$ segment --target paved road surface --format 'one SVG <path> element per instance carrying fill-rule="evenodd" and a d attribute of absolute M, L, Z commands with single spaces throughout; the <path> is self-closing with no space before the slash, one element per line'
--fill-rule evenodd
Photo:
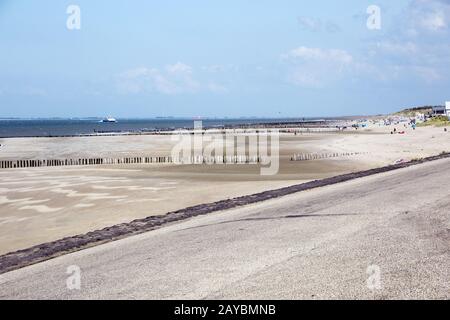
<path fill-rule="evenodd" d="M 127 298 L 154 299 L 240 298 L 277 299 L 324 298 L 450 298 L 450 160 L 446 159 L 296 194 L 246 207 L 211 214 L 168 226 L 154 231 L 81 251 L 8 273 L 0 276 L 0 299 L 12 298 L 67 299 Z M 77 265 L 81 270 L 81 290 L 67 290 L 67 267 Z"/>

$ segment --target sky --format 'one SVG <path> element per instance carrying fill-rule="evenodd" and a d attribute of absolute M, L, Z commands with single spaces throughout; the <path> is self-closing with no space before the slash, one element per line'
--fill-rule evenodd
<path fill-rule="evenodd" d="M 380 114 L 414 106 L 444 104 L 450 97 L 450 0 L 349 0 L 345 1 L 257 0 L 170 0 L 166 1 L 146 0 L 122 1 L 0 0 L 0 117 L 86 117 L 91 116 L 138 117 L 172 116 L 189 117 L 301 117 Z M 368 10 L 369 6 L 379 8 L 379 13 Z"/>

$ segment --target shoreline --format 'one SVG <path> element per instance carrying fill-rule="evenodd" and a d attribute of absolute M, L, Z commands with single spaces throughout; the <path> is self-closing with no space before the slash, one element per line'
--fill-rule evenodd
<path fill-rule="evenodd" d="M 340 118 L 302 120 L 292 121 L 294 120 L 263 122 L 259 122 L 249 123 L 244 121 L 241 123 L 214 125 L 207 125 L 202 127 L 202 130 L 217 130 L 256 129 L 274 129 L 297 128 L 331 128 L 339 124 L 343 125 L 351 121 L 350 116 L 349 119 Z M 181 126 L 179 127 L 169 127 L 153 128 L 149 129 L 145 128 L 135 129 L 109 130 L 101 130 L 93 129 L 93 132 L 88 133 L 68 134 L 16 135 L 1 135 L 0 139 L 27 138 L 59 138 L 107 136 L 129 136 L 152 135 L 170 135 L 175 132 L 185 130 L 189 131 L 195 129 L 191 126 Z M 198 120 L 192 119 L 188 122 L 204 121 L 200 119 Z"/>

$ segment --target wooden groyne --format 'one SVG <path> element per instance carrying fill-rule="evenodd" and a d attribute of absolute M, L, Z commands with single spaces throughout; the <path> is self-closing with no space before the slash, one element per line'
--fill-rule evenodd
<path fill-rule="evenodd" d="M 69 159 L 58 159 L 36 160 L 0 160 L 0 169 L 19 168 L 69 166 L 109 165 L 136 164 L 159 164 L 163 163 L 186 164 L 237 164 L 241 163 L 245 164 L 256 163 L 261 163 L 262 157 L 258 156 L 235 155 L 233 156 L 212 156 L 208 157 L 202 156 L 197 156 L 174 158 L 170 156 L 146 157 L 146 156 L 115 158 L 91 158 Z"/>
<path fill-rule="evenodd" d="M 293 155 L 290 159 L 292 161 L 305 161 L 316 160 L 332 158 L 345 157 L 353 156 L 358 155 L 368 154 L 368 152 L 349 152 L 345 153 L 313 153 L 297 154 Z"/>
<path fill-rule="evenodd" d="M 137 164 L 215 164 L 254 164 L 261 163 L 264 157 L 259 156 L 237 155 L 232 156 L 197 156 L 174 158 L 170 156 L 156 156 L 158 157 L 145 156 L 114 158 L 90 158 L 68 159 L 25 160 L 0 160 L 0 169 L 21 168 L 44 167 L 79 166 L 110 165 Z M 367 154 L 359 152 L 348 152 L 346 153 L 310 153 L 296 154 L 290 157 L 290 161 L 304 161 L 353 156 Z"/>
<path fill-rule="evenodd" d="M 296 134 L 294 135 L 300 134 L 298 135 L 309 134 L 337 134 L 348 133 L 352 133 L 357 129 L 350 127 L 352 126 L 339 126 L 337 127 L 304 127 L 284 129 L 280 129 L 279 132 L 281 133 Z"/>

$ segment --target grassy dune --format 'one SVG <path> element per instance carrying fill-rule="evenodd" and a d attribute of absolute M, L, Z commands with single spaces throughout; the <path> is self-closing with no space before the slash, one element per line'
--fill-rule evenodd
<path fill-rule="evenodd" d="M 425 122 L 418 124 L 419 127 L 429 126 L 433 126 L 440 127 L 450 126 L 450 122 L 448 118 L 444 116 L 437 116 L 439 117 L 435 117 Z"/>

